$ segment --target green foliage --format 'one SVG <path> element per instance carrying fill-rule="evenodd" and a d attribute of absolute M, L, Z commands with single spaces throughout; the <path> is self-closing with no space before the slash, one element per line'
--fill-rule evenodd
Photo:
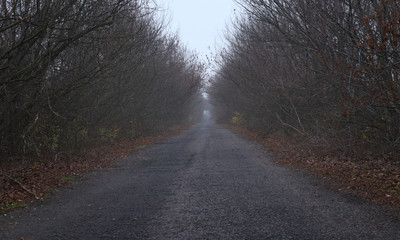
<path fill-rule="evenodd" d="M 146 148 L 148 146 L 146 145 L 142 145 L 138 147 L 134 150 L 141 150 Z"/>
<path fill-rule="evenodd" d="M 114 142 L 117 138 L 119 134 L 120 130 L 120 129 L 116 127 L 108 128 L 103 127 L 105 128 L 100 128 L 99 127 L 98 132 L 100 136 L 101 140 L 110 142 Z"/>
<path fill-rule="evenodd" d="M 375 129 L 371 129 L 371 127 L 367 126 L 364 131 L 362 131 L 361 135 L 361 139 L 365 142 L 371 142 L 372 139 L 377 136 L 377 130 Z"/>
<path fill-rule="evenodd" d="M 46 151 L 56 151 L 59 146 L 60 135 L 61 129 L 58 125 L 53 125 L 41 123 L 33 127 L 33 129 L 24 136 L 25 144 L 26 149 L 35 149 L 37 155 L 41 155 L 41 152 Z"/>
<path fill-rule="evenodd" d="M 138 134 L 136 130 L 137 129 L 131 128 L 129 131 L 129 138 L 131 139 L 135 139 L 138 135 Z"/>
<path fill-rule="evenodd" d="M 12 202 L 14 203 L 8 203 L 4 205 L 0 205 L 0 214 L 5 214 L 10 211 L 18 208 L 22 208 L 27 206 L 26 204 L 17 202 Z"/>
<path fill-rule="evenodd" d="M 75 134 L 73 134 L 75 139 L 80 142 L 83 142 L 87 140 L 88 138 L 88 124 L 89 126 L 87 119 L 83 118 L 85 117 L 78 116 L 76 117 L 75 117 L 71 123 L 70 128 L 71 126 L 71 131 Z"/>
<path fill-rule="evenodd" d="M 80 139 L 87 139 L 88 137 L 88 130 L 85 128 L 80 129 L 77 133 L 77 137 Z"/>
<path fill-rule="evenodd" d="M 62 176 L 61 181 L 68 182 L 76 182 L 80 180 L 80 178 L 75 176 L 70 176 L 68 177 L 63 177 Z"/>
<path fill-rule="evenodd" d="M 42 197 L 42 199 L 48 199 L 46 198 L 50 197 L 51 194 L 49 193 L 45 193 Z M 54 191 L 53 188 L 52 191 Z"/>
<path fill-rule="evenodd" d="M 46 136 L 45 134 L 45 144 L 46 148 L 48 148 L 54 151 L 58 148 L 59 144 L 58 145 L 59 141 L 59 136 L 60 138 L 59 134 L 55 133 L 53 134 L 48 135 Z"/>
<path fill-rule="evenodd" d="M 139 133 L 138 135 L 137 127 L 134 121 L 130 121 L 129 124 L 128 136 L 130 139 L 134 139 L 138 137 Z"/>
<path fill-rule="evenodd" d="M 232 117 L 230 122 L 235 125 L 240 126 L 244 124 L 245 122 L 243 115 L 244 114 L 242 114 L 238 112 L 234 112 L 233 116 Z"/>

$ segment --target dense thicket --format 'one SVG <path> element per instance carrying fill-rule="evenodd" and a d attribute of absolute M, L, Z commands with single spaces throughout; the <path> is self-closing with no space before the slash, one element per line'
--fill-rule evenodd
<path fill-rule="evenodd" d="M 152 134 L 163 130 L 170 126 L 190 121 L 196 117 L 194 105 L 199 101 L 203 70 L 193 54 L 188 53 L 181 45 L 176 37 L 165 34 L 163 25 L 155 20 L 154 9 L 150 9 L 147 1 L 113 0 L 1 0 L 0 5 L 0 155 L 4 157 L 24 153 L 34 152 L 39 155 L 46 152 L 72 148 L 99 141 L 112 141 L 121 137 L 134 138 L 143 134 Z"/>
<path fill-rule="evenodd" d="M 233 32 L 228 38 L 229 47 L 221 53 L 218 59 L 219 66 L 210 91 L 213 101 L 217 108 L 217 115 L 221 121 L 229 121 L 269 133 L 282 129 L 289 135 L 297 133 L 316 143 L 322 143 L 337 147 L 349 154 L 361 154 L 400 157 L 400 51 L 399 47 L 400 35 L 400 2 L 392 0 L 373 0 L 369 1 L 351 0 L 242 0 L 237 2 L 244 8 L 245 17 L 236 21 Z"/>

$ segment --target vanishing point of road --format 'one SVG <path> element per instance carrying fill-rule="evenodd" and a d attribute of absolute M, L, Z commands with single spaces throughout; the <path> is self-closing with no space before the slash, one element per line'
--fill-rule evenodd
<path fill-rule="evenodd" d="M 209 121 L 206 121 L 177 136 L 167 139 L 139 152 L 133 154 L 125 160 L 120 160 L 110 169 L 93 172 L 80 182 L 57 192 L 45 201 L 0 217 L 0 239 L 82 239 L 386 239 L 400 239 L 400 221 L 394 217 L 385 215 L 382 207 L 367 203 L 357 198 L 327 190 L 319 181 L 304 173 L 285 167 L 276 165 L 271 157 L 260 145 L 253 143 L 230 131 Z"/>

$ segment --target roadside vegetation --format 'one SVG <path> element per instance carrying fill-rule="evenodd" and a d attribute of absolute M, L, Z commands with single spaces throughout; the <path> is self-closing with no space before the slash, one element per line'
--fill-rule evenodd
<path fill-rule="evenodd" d="M 111 166 L 117 159 L 124 159 L 133 152 L 139 151 L 152 144 L 172 135 L 177 135 L 188 127 L 180 127 L 156 136 L 138 138 L 134 140 L 120 140 L 112 144 L 106 143 L 91 146 L 80 152 L 70 152 L 60 160 L 47 159 L 45 158 L 40 161 L 32 161 L 18 162 L 18 165 L 14 162 L 5 163 L 1 164 L 0 181 L 0 214 L 5 214 L 10 211 L 20 208 L 37 201 L 44 201 L 55 191 L 63 187 L 67 187 L 85 177 L 86 174 L 92 172 L 93 170 L 106 169 Z"/>
<path fill-rule="evenodd" d="M 209 90 L 210 98 L 214 105 L 214 114 L 219 122 L 251 130 L 266 141 L 268 148 L 275 149 L 278 156 L 289 165 L 297 165 L 312 171 L 320 169 L 323 175 L 365 194 L 370 191 L 369 197 L 376 193 L 381 202 L 399 206 L 400 192 L 400 41 L 400 5 L 399 1 L 317 0 L 236 0 L 245 13 L 237 18 L 225 37 L 229 45 L 216 56 L 217 68 Z"/>
<path fill-rule="evenodd" d="M 46 168 L 60 168 L 60 172 L 70 171 L 67 175 L 56 176 L 58 180 L 74 179 L 74 168 L 86 168 L 92 158 L 97 158 L 99 145 L 104 150 L 112 150 L 121 144 L 129 146 L 131 141 L 134 146 L 131 150 L 144 148 L 149 143 L 133 144 L 140 139 L 158 135 L 195 122 L 202 117 L 201 103 L 202 99 L 200 91 L 205 73 L 203 65 L 192 52 L 187 51 L 177 37 L 166 32 L 166 25 L 156 16 L 157 10 L 152 1 L 112 0 L 67 1 L 63 0 L 39 0 L 35 1 L 13 0 L 0 2 L 0 188 L 12 194 L 19 191 L 38 198 L 41 191 L 35 191 L 42 184 L 40 179 L 46 177 Z M 13 201 L 22 199 L 2 194 L 0 198 L 3 205 L 13 206 Z M 35 176 L 33 179 L 24 175 Z"/>

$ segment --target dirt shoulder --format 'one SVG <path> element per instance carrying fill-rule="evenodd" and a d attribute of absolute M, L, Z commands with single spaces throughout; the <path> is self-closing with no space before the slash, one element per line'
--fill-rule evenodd
<path fill-rule="evenodd" d="M 241 128 L 229 126 L 230 129 L 240 133 L 249 139 L 263 144 L 275 157 L 277 163 L 305 171 L 321 179 L 333 190 L 358 196 L 370 202 L 376 203 L 388 207 L 395 215 L 400 216 L 400 168 L 394 163 L 379 159 L 347 158 L 327 149 L 323 147 L 314 146 L 297 141 L 278 136 L 262 136 L 261 134 Z"/>
<path fill-rule="evenodd" d="M 96 169 L 101 169 L 109 167 L 119 158 L 125 158 L 129 153 L 143 149 L 152 144 L 170 136 L 178 134 L 190 127 L 181 127 L 158 136 L 140 138 L 135 140 L 125 140 L 112 143 L 99 144 L 79 152 L 63 153 L 63 152 L 41 159 L 41 161 L 22 160 L 9 163 L 2 163 L 0 166 L 0 214 L 5 213 L 17 208 L 23 207 L 37 201 L 43 201 L 54 191 L 63 186 L 69 185 L 85 176 L 85 174 Z"/>

